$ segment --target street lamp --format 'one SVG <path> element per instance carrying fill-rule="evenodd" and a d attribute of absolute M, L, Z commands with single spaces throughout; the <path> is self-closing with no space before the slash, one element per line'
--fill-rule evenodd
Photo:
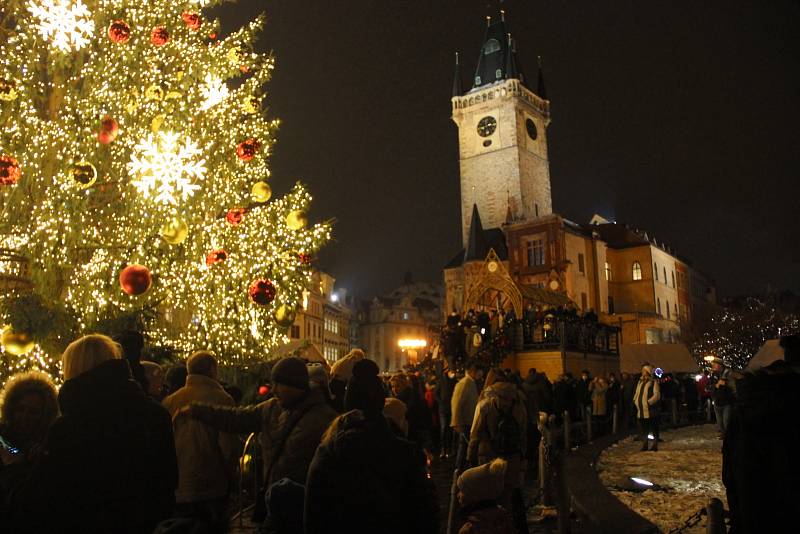
<path fill-rule="evenodd" d="M 398 339 L 398 347 L 407 354 L 408 360 L 416 364 L 417 362 L 417 351 L 427 347 L 427 341 L 423 339 Z"/>

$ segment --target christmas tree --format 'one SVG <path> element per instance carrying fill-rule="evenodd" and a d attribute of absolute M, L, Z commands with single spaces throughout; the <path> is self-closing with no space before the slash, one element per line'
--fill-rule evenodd
<path fill-rule="evenodd" d="M 308 225 L 306 215 L 311 197 L 300 184 L 283 198 L 270 201 L 268 160 L 278 123 L 265 117 L 264 88 L 273 67 L 273 57 L 253 52 L 253 43 L 264 22 L 262 17 L 222 39 L 218 21 L 207 19 L 202 10 L 215 1 L 117 0 L 6 0 L 0 8 L 0 294 L 2 298 L 4 375 L 33 366 L 55 372 L 60 350 L 80 333 L 142 327 L 155 345 L 170 346 L 184 353 L 200 348 L 211 349 L 228 364 L 263 359 L 272 347 L 284 340 L 311 276 L 311 258 L 330 237 L 329 224 Z"/>

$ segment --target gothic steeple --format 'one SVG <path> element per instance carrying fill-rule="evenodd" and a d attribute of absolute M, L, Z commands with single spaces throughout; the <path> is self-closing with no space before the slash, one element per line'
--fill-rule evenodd
<path fill-rule="evenodd" d="M 505 14 L 501 10 L 501 16 L 497 21 L 487 16 L 487 28 L 483 46 L 482 46 L 472 87 L 474 89 L 506 79 L 518 79 L 525 81 L 518 64 L 511 36 L 508 32 L 505 20 Z"/>
<path fill-rule="evenodd" d="M 543 71 L 542 66 L 542 60 L 541 56 L 538 56 L 538 77 L 537 90 L 536 92 L 539 97 L 547 101 L 547 96 Z"/>
<path fill-rule="evenodd" d="M 478 210 L 477 204 L 473 204 L 472 216 L 471 220 L 467 245 L 464 257 L 465 262 L 476 260 L 484 260 L 487 254 L 489 249 L 484 233 Z"/>
<path fill-rule="evenodd" d="M 454 97 L 462 96 L 464 94 L 459 62 L 459 55 L 456 51 L 455 57 L 454 78 L 453 82 L 452 95 Z"/>

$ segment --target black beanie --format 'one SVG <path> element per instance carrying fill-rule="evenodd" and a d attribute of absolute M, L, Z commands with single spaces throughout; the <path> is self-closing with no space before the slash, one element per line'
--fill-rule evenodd
<path fill-rule="evenodd" d="M 288 357 L 280 360 L 273 366 L 271 373 L 271 382 L 277 383 L 303 390 L 310 390 L 309 377 L 306 364 L 303 360 L 297 357 Z"/>
<path fill-rule="evenodd" d="M 357 409 L 367 412 L 375 412 L 382 413 L 385 399 L 385 391 L 381 380 L 378 375 L 380 370 L 374 360 L 364 359 L 357 362 L 353 367 L 352 378 L 348 381 L 344 401 L 344 406 L 347 411 Z"/>

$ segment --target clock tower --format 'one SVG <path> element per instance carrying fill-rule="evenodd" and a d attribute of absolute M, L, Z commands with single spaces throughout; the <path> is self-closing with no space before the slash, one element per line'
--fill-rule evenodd
<path fill-rule="evenodd" d="M 530 89 L 518 63 L 513 40 L 502 15 L 498 21 L 487 17 L 487 29 L 471 89 L 463 93 L 457 59 L 452 101 L 452 119 L 458 125 L 461 192 L 462 241 L 466 248 L 473 205 L 477 206 L 484 228 L 500 227 L 507 222 L 527 220 L 552 213 L 552 206 L 546 131 L 550 121 L 549 102 L 546 98 L 540 67 L 536 93 Z"/>

